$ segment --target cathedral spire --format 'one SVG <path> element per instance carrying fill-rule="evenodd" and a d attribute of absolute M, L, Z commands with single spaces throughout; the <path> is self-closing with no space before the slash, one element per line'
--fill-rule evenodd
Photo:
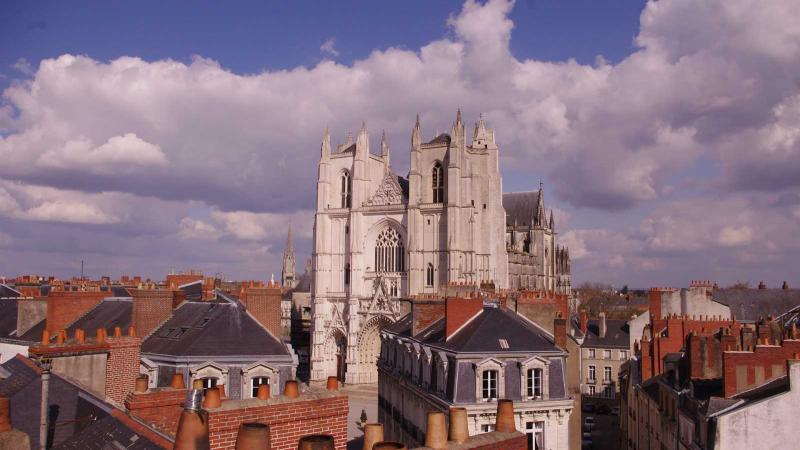
<path fill-rule="evenodd" d="M 384 166 L 385 172 L 388 172 L 390 168 L 390 152 L 388 143 L 386 139 L 385 129 L 382 133 L 381 142 L 381 156 L 384 161 Z"/>
<path fill-rule="evenodd" d="M 475 125 L 474 137 L 473 138 L 474 140 L 485 139 L 487 133 L 485 123 L 481 112 L 479 117 L 479 121 Z"/>
<path fill-rule="evenodd" d="M 539 192 L 537 205 L 537 209 L 536 214 L 537 212 L 536 222 L 538 226 L 545 227 L 545 220 L 546 216 L 544 204 L 544 196 L 543 185 L 540 181 L 540 188 Z"/>
<path fill-rule="evenodd" d="M 328 127 L 326 126 L 321 145 L 321 159 L 327 159 L 330 155 L 331 151 L 330 140 L 330 132 Z"/>
<path fill-rule="evenodd" d="M 293 244 L 292 233 L 292 229 L 291 222 L 288 227 L 287 237 L 284 254 L 289 253 L 293 253 Z"/>
<path fill-rule="evenodd" d="M 412 149 L 415 149 L 419 148 L 421 142 L 420 133 L 420 118 L 418 113 L 416 116 L 416 122 L 412 132 Z"/>
<path fill-rule="evenodd" d="M 553 211 L 551 208 L 549 222 L 549 226 L 550 230 L 554 232 L 555 230 L 555 228 Z"/>
<path fill-rule="evenodd" d="M 288 228 L 286 244 L 284 249 L 281 276 L 281 285 L 288 288 L 295 288 L 297 278 L 295 272 L 296 268 L 295 261 L 295 257 L 293 249 L 293 239 L 291 223 L 290 223 Z"/>

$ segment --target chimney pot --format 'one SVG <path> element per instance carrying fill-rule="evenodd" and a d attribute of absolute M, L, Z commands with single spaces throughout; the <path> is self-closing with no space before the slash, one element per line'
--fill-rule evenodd
<path fill-rule="evenodd" d="M 44 329 L 42 335 L 41 345 L 49 345 L 50 341 L 50 332 L 46 329 Z"/>
<path fill-rule="evenodd" d="M 516 431 L 513 404 L 512 400 L 502 399 L 498 400 L 495 427 L 495 431 L 502 432 L 512 432 Z"/>
<path fill-rule="evenodd" d="M 326 389 L 331 391 L 335 391 L 338 390 L 338 378 L 335 376 L 329 376 L 327 379 Z"/>
<path fill-rule="evenodd" d="M 380 442 L 377 442 L 373 445 L 372 450 L 407 450 L 406 446 L 402 443 L 389 441 L 384 441 Z"/>
<path fill-rule="evenodd" d="M 198 390 L 203 391 L 204 389 L 203 379 L 197 379 L 193 381 L 192 385 L 192 389 L 194 390 Z"/>
<path fill-rule="evenodd" d="M 303 437 L 299 440 L 297 450 L 335 450 L 334 439 L 332 435 L 320 434 L 318 435 L 311 435 Z"/>
<path fill-rule="evenodd" d="M 284 387 L 284 391 L 283 396 L 290 398 L 295 398 L 299 397 L 299 393 L 298 382 L 295 380 L 287 380 Z"/>
<path fill-rule="evenodd" d="M 269 385 L 265 384 L 263 384 L 258 387 L 257 396 L 257 398 L 261 400 L 268 400 L 270 397 L 270 389 Z"/>
<path fill-rule="evenodd" d="M 179 419 L 175 441 L 173 450 L 191 450 L 206 449 L 210 448 L 207 413 L 199 409 L 199 399 L 201 395 L 201 391 L 197 390 L 190 390 L 187 394 L 187 399 L 183 410 Z"/>
<path fill-rule="evenodd" d="M 217 389 L 210 388 L 212 389 L 206 389 L 202 406 L 205 408 L 218 408 L 221 404 L 220 391 Z"/>
<path fill-rule="evenodd" d="M 128 336 L 131 337 L 136 337 L 136 331 L 134 326 L 132 324 L 128 329 Z"/>
<path fill-rule="evenodd" d="M 364 425 L 364 429 L 363 444 L 362 450 L 373 450 L 373 445 L 384 440 L 384 428 L 382 424 L 378 423 L 368 423 Z"/>
<path fill-rule="evenodd" d="M 103 328 L 98 328 L 96 331 L 96 340 L 98 344 L 106 342 L 105 341 L 105 329 Z"/>
<path fill-rule="evenodd" d="M 216 387 L 220 394 L 220 398 L 226 398 L 225 385 L 223 384 L 218 384 Z"/>
<path fill-rule="evenodd" d="M 170 387 L 174 389 L 184 389 L 186 388 L 183 374 L 179 373 L 174 373 L 171 378 Z"/>
<path fill-rule="evenodd" d="M 149 380 L 148 375 L 142 374 L 136 378 L 135 389 L 135 393 L 142 393 L 147 392 L 148 388 Z"/>
<path fill-rule="evenodd" d="M 119 326 L 115 326 L 114 329 L 114 337 L 117 338 L 122 337 L 122 334 L 121 329 Z"/>
<path fill-rule="evenodd" d="M 445 449 L 447 446 L 447 434 L 445 424 L 445 415 L 441 412 L 428 412 L 427 417 L 427 427 L 424 446 L 434 449 Z"/>
<path fill-rule="evenodd" d="M 466 408 L 458 407 L 450 408 L 449 439 L 449 440 L 462 445 L 469 437 L 468 422 L 468 418 Z"/>
<path fill-rule="evenodd" d="M 85 337 L 84 330 L 80 328 L 76 328 L 75 333 L 75 340 L 76 340 L 78 344 L 84 344 L 85 340 Z"/>
<path fill-rule="evenodd" d="M 259 423 L 241 423 L 236 439 L 235 450 L 242 450 L 271 449 L 271 439 L 269 427 L 268 425 Z"/>
<path fill-rule="evenodd" d="M 66 330 L 63 330 L 63 329 L 58 332 L 56 344 L 64 344 L 66 340 Z"/>

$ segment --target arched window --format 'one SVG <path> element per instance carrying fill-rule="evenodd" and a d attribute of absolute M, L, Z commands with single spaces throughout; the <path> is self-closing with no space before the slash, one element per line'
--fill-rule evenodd
<path fill-rule="evenodd" d="M 404 271 L 404 247 L 401 236 L 394 228 L 386 227 L 379 235 L 376 241 L 375 250 L 375 268 L 376 272 L 400 272 Z"/>
<path fill-rule="evenodd" d="M 344 171 L 341 177 L 341 208 L 351 208 L 351 191 L 352 185 L 351 178 L 349 172 Z"/>
<path fill-rule="evenodd" d="M 426 286 L 431 287 L 434 285 L 434 268 L 432 264 L 428 262 L 426 272 Z"/>
<path fill-rule="evenodd" d="M 437 161 L 434 165 L 432 172 L 432 190 L 433 194 L 432 199 L 433 203 L 444 203 L 444 176 L 442 167 L 441 163 Z"/>
<path fill-rule="evenodd" d="M 345 286 L 349 286 L 350 284 L 350 265 L 348 262 L 346 265 L 345 263 L 344 274 L 344 282 Z"/>

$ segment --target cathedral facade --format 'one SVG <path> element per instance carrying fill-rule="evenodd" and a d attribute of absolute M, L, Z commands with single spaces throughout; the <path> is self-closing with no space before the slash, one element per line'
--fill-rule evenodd
<path fill-rule="evenodd" d="M 399 319 L 406 313 L 400 300 L 418 294 L 436 294 L 448 283 L 476 284 L 490 280 L 499 288 L 509 287 L 509 270 L 514 284 L 555 286 L 554 231 L 550 230 L 548 241 L 544 241 L 546 226 L 531 219 L 511 231 L 507 222 L 494 130 L 488 129 L 482 117 L 475 125 L 469 138 L 459 110 L 450 133 L 440 134 L 427 142 L 422 142 L 419 117 L 412 131 L 410 169 L 407 178 L 400 177 L 391 170 L 389 148 L 384 136 L 381 140 L 379 155 L 371 153 L 368 130 L 363 125 L 354 142 L 351 137 L 333 150 L 327 130 L 322 141 L 319 167 L 312 261 L 311 380 L 324 380 L 327 376 L 336 375 L 348 383 L 371 383 L 377 381 L 376 361 L 380 350 L 379 329 Z M 510 249 L 528 258 L 513 266 L 509 264 Z M 517 245 L 525 238 L 542 240 L 538 245 Z"/>

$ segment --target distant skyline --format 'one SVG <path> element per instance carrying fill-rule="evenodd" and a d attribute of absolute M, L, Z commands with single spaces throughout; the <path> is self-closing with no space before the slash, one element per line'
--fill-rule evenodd
<path fill-rule="evenodd" d="M 402 175 L 407 173 L 410 133 L 416 113 L 421 114 L 424 139 L 449 129 L 459 107 L 470 124 L 482 114 L 497 133 L 505 191 L 534 190 L 543 181 L 547 208 L 554 208 L 560 242 L 570 247 L 574 285 L 593 280 L 621 286 L 687 285 L 691 279 L 714 279 L 724 286 L 740 280 L 800 286 L 800 239 L 800 3 L 792 0 L 657 1 L 492 1 L 292 3 L 146 2 L 127 3 L 3 2 L 0 11 L 0 275 L 38 274 L 77 277 L 83 259 L 87 276 L 134 274 L 160 279 L 172 268 L 241 279 L 277 277 L 288 225 L 293 224 L 299 274 L 310 251 L 319 142 L 327 125 L 337 143 L 366 120 L 374 153 L 384 129 L 391 145 L 393 170 Z"/>

